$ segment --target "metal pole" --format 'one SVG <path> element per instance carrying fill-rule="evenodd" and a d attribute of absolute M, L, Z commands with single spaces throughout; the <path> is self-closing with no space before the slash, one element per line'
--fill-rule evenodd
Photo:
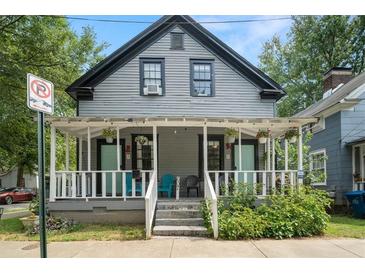
<path fill-rule="evenodd" d="M 44 153 L 45 149 L 44 138 L 44 115 L 42 112 L 38 112 L 38 167 L 39 189 L 39 214 L 40 236 L 40 252 L 41 258 L 47 258 L 46 234 L 46 223 L 45 200 L 45 168 Z"/>

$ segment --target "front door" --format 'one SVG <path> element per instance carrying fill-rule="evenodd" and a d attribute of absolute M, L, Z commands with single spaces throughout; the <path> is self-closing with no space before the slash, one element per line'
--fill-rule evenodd
<path fill-rule="evenodd" d="M 118 170 L 117 157 L 117 147 L 116 140 L 112 143 L 106 143 L 106 140 L 100 139 L 97 144 L 98 152 L 98 160 L 97 162 L 98 166 L 98 170 L 112 171 L 113 170 Z M 106 175 L 106 192 L 107 196 L 111 196 L 112 192 L 112 173 L 107 171 Z M 116 191 L 117 195 L 122 195 L 122 176 L 119 172 L 116 177 Z M 124 170 L 125 163 L 124 154 L 124 139 L 120 139 L 120 153 L 121 165 L 120 169 Z M 97 194 L 101 195 L 101 174 L 98 174 Z"/>
<path fill-rule="evenodd" d="M 232 151 L 233 155 L 232 160 L 233 158 L 233 169 L 236 170 L 248 171 L 252 171 L 257 169 L 257 161 L 258 163 L 257 156 L 257 141 L 255 140 L 241 140 L 241 169 L 239 166 L 239 148 L 238 141 L 234 144 L 234 148 Z M 253 181 L 253 173 L 247 173 L 247 182 L 245 183 L 252 183 Z M 244 181 L 244 177 L 243 173 L 240 173 L 238 179 L 239 183 Z"/>

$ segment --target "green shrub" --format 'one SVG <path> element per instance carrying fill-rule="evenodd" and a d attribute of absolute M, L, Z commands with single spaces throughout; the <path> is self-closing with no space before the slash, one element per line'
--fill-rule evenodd
<path fill-rule="evenodd" d="M 36 215 L 39 215 L 39 197 L 40 196 L 36 195 L 29 204 L 29 211 Z"/>
<path fill-rule="evenodd" d="M 285 195 L 278 194 L 269 196 L 264 204 L 255 209 L 253 205 L 256 197 L 250 194 L 250 191 L 244 190 L 239 190 L 231 197 L 220 197 L 218 203 L 218 214 L 219 234 L 220 238 L 233 240 L 235 239 L 270 238 L 274 238 L 278 239 L 296 237 L 304 237 L 322 234 L 326 228 L 330 217 L 325 211 L 330 205 L 331 201 L 326 192 L 314 189 L 310 187 L 302 187 L 294 192 L 289 189 L 285 191 Z M 202 208 L 202 214 L 207 228 L 211 231 L 209 204 L 204 201 Z"/>
<path fill-rule="evenodd" d="M 319 235 L 323 233 L 329 221 L 330 216 L 326 213 L 326 209 L 330 206 L 331 201 L 328 197 L 327 193 L 323 191 L 313 189 L 309 187 L 303 187 L 297 191 L 288 192 L 286 195 L 273 195 L 268 197 L 267 204 L 260 206 L 257 210 L 258 214 L 264 218 L 267 221 L 268 225 L 265 232 L 265 237 L 276 238 L 278 239 L 296 237 L 301 237 Z"/>
<path fill-rule="evenodd" d="M 267 225 L 266 221 L 253 210 L 249 208 L 244 208 L 243 210 L 232 213 L 226 209 L 222 214 L 219 215 L 219 236 L 224 239 L 232 240 L 243 239 L 252 239 L 259 238 L 263 237 Z"/>

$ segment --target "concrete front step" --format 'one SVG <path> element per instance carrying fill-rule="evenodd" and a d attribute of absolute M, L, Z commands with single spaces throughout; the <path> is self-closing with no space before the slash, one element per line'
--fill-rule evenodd
<path fill-rule="evenodd" d="M 207 236 L 208 233 L 206 228 L 201 226 L 155 226 L 153 230 L 153 234 L 157 236 L 201 236 L 199 237 Z"/>
<path fill-rule="evenodd" d="M 191 218 L 199 218 L 201 217 L 201 213 L 200 210 L 176 210 L 162 209 L 158 209 L 156 212 L 156 219 L 164 219 Z"/>
<path fill-rule="evenodd" d="M 158 202 L 157 205 L 157 209 L 165 209 L 178 210 L 176 209 L 185 210 L 196 210 L 200 209 L 201 205 L 200 202 Z"/>
<path fill-rule="evenodd" d="M 155 225 L 158 226 L 201 226 L 204 224 L 204 220 L 201 218 L 169 218 L 163 219 L 165 218 L 161 219 L 156 219 L 155 221 Z"/>

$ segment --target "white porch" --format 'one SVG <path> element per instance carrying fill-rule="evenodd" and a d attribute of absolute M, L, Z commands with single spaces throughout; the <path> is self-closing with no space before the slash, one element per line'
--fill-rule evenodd
<path fill-rule="evenodd" d="M 216 206 L 217 196 L 230 195 L 232 182 L 237 183 L 250 183 L 255 194 L 263 196 L 273 192 L 282 192 L 285 185 L 295 186 L 302 183 L 302 177 L 298 175 L 298 171 L 303 171 L 302 140 L 302 125 L 316 122 L 316 118 L 256 118 L 240 119 L 169 117 L 130 118 L 111 118 L 107 119 L 90 117 L 64 118 L 53 117 L 47 119 L 51 126 L 50 189 L 50 202 L 69 199 L 90 201 L 89 200 L 117 199 L 127 202 L 131 199 L 145 199 L 146 226 L 147 236 L 150 235 L 158 193 L 158 183 L 160 179 L 158 155 L 158 135 L 159 129 L 168 127 L 179 128 L 190 128 L 201 129 L 203 153 L 203 163 L 204 197 L 212 202 L 213 221 L 217 222 L 217 212 Z M 137 183 L 134 175 L 130 186 L 126 177 L 134 173 L 132 169 L 122 169 L 122 164 L 120 140 L 120 130 L 131 127 L 149 129 L 152 136 L 152 143 L 153 161 L 151 170 L 139 170 L 140 175 Z M 211 128 L 235 128 L 238 132 L 238 168 L 234 170 L 208 170 L 208 136 Z M 104 128 L 116 128 L 117 169 L 110 170 L 92 170 L 91 139 L 101 135 Z M 242 135 L 255 137 L 259 129 L 270 130 L 271 136 L 263 146 L 267 156 L 265 160 L 264 169 L 242 170 Z M 298 150 L 298 159 L 297 168 L 289 170 L 288 147 L 288 142 L 282 137 L 289 128 L 296 128 L 299 133 L 297 142 Z M 65 170 L 56 170 L 56 129 L 64 134 L 66 149 Z M 69 135 L 75 136 L 79 141 L 79 149 L 78 170 L 69 170 Z M 276 163 L 276 152 L 273 144 L 276 139 L 284 139 L 285 161 L 284 169 L 278 170 Z M 83 169 L 83 151 L 82 140 L 86 140 L 87 146 L 87 152 L 86 168 Z M 107 177 L 111 178 L 111 191 L 107 191 Z M 217 233 L 217 223 L 213 225 L 215 233 Z"/>

